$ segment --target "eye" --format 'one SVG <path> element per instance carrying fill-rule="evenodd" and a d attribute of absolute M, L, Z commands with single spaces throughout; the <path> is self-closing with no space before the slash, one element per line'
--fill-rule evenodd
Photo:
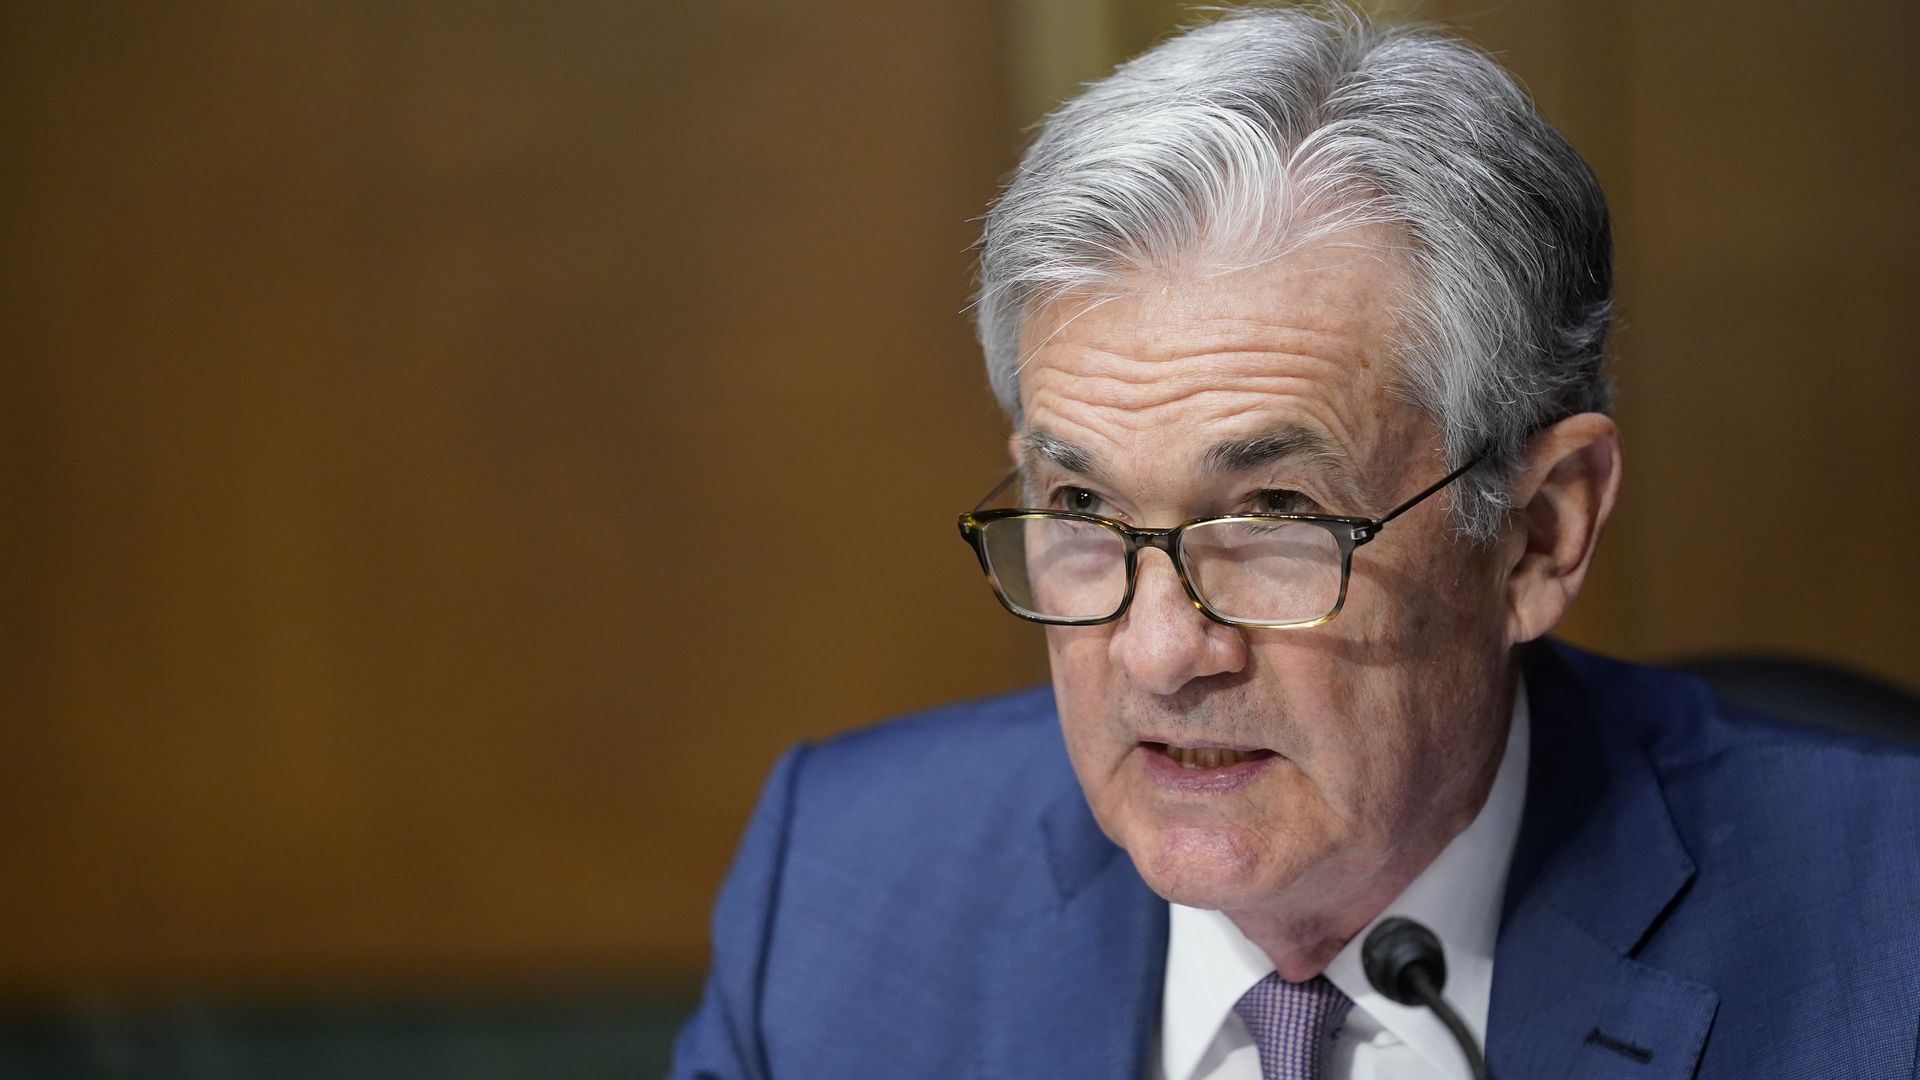
<path fill-rule="evenodd" d="M 1063 486 L 1055 490 L 1050 499 L 1051 505 L 1058 509 L 1091 514 L 1098 514 L 1102 512 L 1106 504 L 1098 494 L 1088 489 L 1070 486 Z"/>
<path fill-rule="evenodd" d="M 1313 501 L 1300 492 L 1288 489 L 1266 489 L 1255 492 L 1251 500 L 1251 513 L 1290 514 L 1312 513 L 1315 508 Z"/>

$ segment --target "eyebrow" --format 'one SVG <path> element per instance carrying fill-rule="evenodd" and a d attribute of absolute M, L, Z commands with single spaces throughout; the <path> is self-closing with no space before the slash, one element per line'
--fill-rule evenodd
<path fill-rule="evenodd" d="M 1344 456 L 1332 442 L 1317 432 L 1300 426 L 1286 426 L 1254 437 L 1224 441 L 1214 445 L 1203 454 L 1202 461 L 1208 471 L 1218 474 L 1247 472 L 1281 460 L 1302 459 L 1338 464 L 1344 462 Z"/>
<path fill-rule="evenodd" d="M 1065 471 L 1089 477 L 1103 476 L 1103 469 L 1094 454 L 1086 449 L 1042 429 L 1031 429 L 1021 436 L 1023 456 L 1030 464 L 1045 461 Z"/>
<path fill-rule="evenodd" d="M 1250 472 L 1278 462 L 1298 461 L 1322 466 L 1324 479 L 1333 494 L 1355 507 L 1372 506 L 1374 499 L 1366 485 L 1361 482 L 1350 457 L 1341 447 L 1316 430 L 1298 425 L 1286 425 L 1256 436 L 1217 443 L 1202 455 L 1202 462 L 1209 471 L 1222 475 Z"/>
<path fill-rule="evenodd" d="M 1315 430 L 1299 425 L 1286 425 L 1255 436 L 1219 442 L 1201 454 L 1202 468 L 1218 476 L 1250 472 L 1281 461 L 1298 460 L 1323 465 L 1332 492 L 1356 506 L 1372 505 L 1370 494 L 1357 478 L 1350 457 L 1330 439 Z M 1027 472 L 1042 461 L 1070 473 L 1104 481 L 1105 473 L 1101 461 L 1092 451 L 1042 429 L 1031 429 L 1020 437 Z"/>

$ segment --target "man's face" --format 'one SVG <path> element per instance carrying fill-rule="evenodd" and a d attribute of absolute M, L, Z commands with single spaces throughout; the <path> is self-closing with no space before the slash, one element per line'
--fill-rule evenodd
<path fill-rule="evenodd" d="M 1095 816 L 1158 893 L 1185 904 L 1313 924 L 1378 911 L 1478 810 L 1500 754 L 1508 720 L 1503 583 L 1494 557 L 1453 538 L 1445 497 L 1431 498 L 1356 551 L 1345 609 L 1331 622 L 1303 630 L 1245 630 L 1212 623 L 1193 607 L 1164 554 L 1142 551 L 1135 600 L 1121 620 L 1100 626 L 1047 628 L 1054 685 L 1070 756 Z M 1107 515 L 1140 527 L 1166 527 L 1203 515 L 1265 511 L 1377 516 L 1447 473 L 1436 428 L 1423 412 L 1388 392 L 1403 279 L 1399 264 L 1366 234 L 1351 234 L 1246 271 L 1136 280 L 1126 293 L 1093 306 L 1068 298 L 1030 319 L 1024 341 L 1033 354 L 1019 375 L 1026 427 L 1017 443 L 1034 503 Z M 1255 439 L 1278 456 L 1244 453 Z"/>

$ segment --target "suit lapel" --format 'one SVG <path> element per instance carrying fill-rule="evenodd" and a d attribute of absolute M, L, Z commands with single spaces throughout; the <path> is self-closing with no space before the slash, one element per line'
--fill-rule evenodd
<path fill-rule="evenodd" d="M 1041 825 L 1055 895 L 1039 907 L 1010 915 L 990 941 L 980 961 L 981 1025 L 978 1074 L 984 1077 L 1046 1077 L 1064 1080 L 1142 1077 L 1159 1016 L 1167 936 L 1167 905 L 1140 880 L 1129 859 L 1100 833 L 1076 785 L 1050 808 Z"/>
<path fill-rule="evenodd" d="M 1543 1077 L 1627 1077 L 1648 1080 L 1692 1077 L 1719 1002 L 1711 988 L 1670 975 L 1635 958 L 1643 943 L 1692 878 L 1695 868 L 1676 831 L 1645 752 L 1592 712 L 1592 699 L 1573 670 L 1550 647 L 1539 646 L 1529 656 L 1527 683 L 1534 726 L 1526 813 L 1513 858 L 1494 969 L 1488 1048 L 1491 1075 L 1509 1080 Z"/>

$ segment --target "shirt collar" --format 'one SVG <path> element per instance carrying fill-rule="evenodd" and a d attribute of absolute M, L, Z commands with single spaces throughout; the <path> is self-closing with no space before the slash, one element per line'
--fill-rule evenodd
<path fill-rule="evenodd" d="M 1444 995 L 1484 1046 L 1489 1006 L 1493 957 L 1507 872 L 1524 804 L 1530 735 L 1525 687 L 1517 688 L 1506 746 L 1489 795 L 1478 815 L 1412 883 L 1334 957 L 1323 974 L 1356 1003 L 1347 1027 L 1367 1038 L 1383 1032 L 1405 1043 L 1444 1075 L 1456 1075 L 1465 1065 L 1448 1031 L 1428 1010 L 1397 1005 L 1371 989 L 1362 969 L 1359 949 L 1375 923 L 1392 916 L 1410 917 L 1431 929 L 1444 945 L 1447 968 Z M 1191 1080 L 1241 995 L 1275 969 L 1271 960 L 1222 913 L 1171 904 L 1160 1041 L 1162 1074 L 1167 1080 Z"/>

